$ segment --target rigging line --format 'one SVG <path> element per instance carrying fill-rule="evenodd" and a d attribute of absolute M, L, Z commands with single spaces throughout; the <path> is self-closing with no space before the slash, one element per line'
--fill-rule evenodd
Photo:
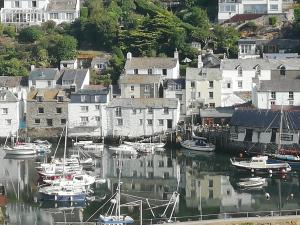
<path fill-rule="evenodd" d="M 288 114 L 287 114 L 291 124 L 292 124 L 292 128 L 293 132 L 297 133 L 296 132 L 296 125 L 294 120 L 293 120 L 291 115 L 290 114 L 289 112 Z"/>
<path fill-rule="evenodd" d="M 160 206 L 156 206 L 149 208 L 143 209 L 146 210 L 150 210 L 158 208 L 165 206 L 168 206 L 170 204 L 165 204 Z M 169 203 L 171 204 L 175 203 L 173 202 Z"/>
<path fill-rule="evenodd" d="M 150 202 L 150 200 L 155 201 L 167 202 L 170 200 L 166 200 L 154 199 L 141 197 L 128 194 L 122 193 L 122 195 L 128 196 L 135 197 L 139 199 L 146 199 L 144 200 L 148 199 Z"/>
<path fill-rule="evenodd" d="M 117 193 L 114 194 L 100 207 L 84 222 L 87 222 L 101 209 L 113 198 L 114 198 Z"/>
<path fill-rule="evenodd" d="M 62 132 L 58 141 L 58 143 L 55 150 L 53 157 L 55 158 L 59 145 L 63 134 L 65 130 L 65 126 L 64 125 Z"/>

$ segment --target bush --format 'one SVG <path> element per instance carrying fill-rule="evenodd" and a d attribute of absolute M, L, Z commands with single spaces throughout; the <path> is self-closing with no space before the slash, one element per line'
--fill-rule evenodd
<path fill-rule="evenodd" d="M 9 26 L 4 26 L 3 33 L 4 34 L 8 35 L 10 37 L 14 38 L 16 35 L 16 27 L 13 25 L 7 25 Z"/>
<path fill-rule="evenodd" d="M 32 43 L 38 40 L 42 37 L 43 33 L 41 27 L 37 26 L 29 26 L 31 27 L 27 27 L 21 30 L 19 34 L 19 39 L 21 42 Z"/>
<path fill-rule="evenodd" d="M 269 25 L 273 25 L 272 26 L 276 25 L 277 21 L 277 17 L 273 16 L 272 16 L 270 17 L 269 18 Z"/>
<path fill-rule="evenodd" d="M 88 18 L 88 8 L 86 7 L 82 7 L 80 11 L 80 17 L 83 18 Z"/>

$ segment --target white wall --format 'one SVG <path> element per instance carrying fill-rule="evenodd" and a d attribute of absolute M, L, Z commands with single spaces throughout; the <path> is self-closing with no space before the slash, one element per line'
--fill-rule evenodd
<path fill-rule="evenodd" d="M 54 80 L 36 80 L 36 84 L 34 85 L 32 84 L 32 80 L 29 80 L 29 90 L 33 85 L 36 88 L 55 88 L 56 86 L 56 81 Z M 48 87 L 48 81 L 52 82 L 51 83 L 50 87 L 49 85 Z"/>
<path fill-rule="evenodd" d="M 12 135 L 16 135 L 17 132 L 19 128 L 20 114 L 19 102 L 0 102 L 0 137 L 6 137 Z M 7 108 L 8 109 L 8 113 L 7 114 L 3 114 L 3 108 Z M 11 119 L 11 125 L 7 125 L 6 121 L 7 119 Z"/>
<path fill-rule="evenodd" d="M 289 99 L 289 92 L 279 92 L 275 91 L 276 95 L 276 99 L 272 99 L 271 96 L 271 91 L 265 92 L 258 92 L 256 91 L 252 94 L 254 95 L 253 98 L 255 99 L 253 103 L 257 108 L 266 109 L 271 109 L 271 102 L 274 102 L 275 105 L 287 105 L 300 106 L 300 89 L 299 92 L 293 92 L 294 94 L 294 99 Z"/>

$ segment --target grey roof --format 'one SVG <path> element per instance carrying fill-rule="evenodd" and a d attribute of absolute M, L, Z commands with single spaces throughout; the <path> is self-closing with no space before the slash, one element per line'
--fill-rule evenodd
<path fill-rule="evenodd" d="M 91 65 L 100 64 L 105 63 L 109 63 L 108 55 L 107 57 L 101 57 L 97 56 L 93 58 L 91 62 Z"/>
<path fill-rule="evenodd" d="M 143 98 L 145 99 L 137 98 L 115 98 L 109 103 L 107 107 L 110 108 L 120 107 L 125 108 L 149 108 L 147 107 L 156 108 L 161 108 L 165 107 L 172 108 L 177 108 L 178 106 L 178 99 L 174 99 L 156 98 Z"/>
<path fill-rule="evenodd" d="M 159 83 L 161 79 L 161 76 L 159 75 L 122 75 L 124 76 L 120 76 L 119 83 L 122 84 L 148 84 Z"/>
<path fill-rule="evenodd" d="M 83 95 L 107 95 L 109 92 L 109 88 L 105 88 L 101 89 L 81 89 L 74 93 L 72 94 Z"/>
<path fill-rule="evenodd" d="M 76 5 L 77 1 L 75 0 L 50 0 L 49 4 L 47 6 L 47 11 L 67 11 L 74 10 L 76 9 Z"/>
<path fill-rule="evenodd" d="M 209 53 L 203 56 L 202 57 L 203 67 L 208 68 L 218 68 L 220 65 L 221 61 L 216 55 Z"/>
<path fill-rule="evenodd" d="M 18 98 L 10 91 L 5 89 L 1 90 L 0 91 L 0 95 L 1 97 L 4 96 L 6 97 L 4 99 L 6 100 L 0 100 L 0 102 L 18 102 Z"/>
<path fill-rule="evenodd" d="M 36 68 L 30 72 L 29 76 L 29 80 L 57 80 L 59 77 L 59 70 L 56 68 Z"/>
<path fill-rule="evenodd" d="M 0 87 L 6 87 L 11 88 L 21 86 L 28 86 L 28 79 L 27 77 L 15 76 L 0 76 Z"/>
<path fill-rule="evenodd" d="M 221 80 L 222 78 L 222 74 L 220 69 L 218 68 L 197 68 L 187 67 L 186 70 L 186 80 L 199 80 L 197 81 L 206 80 L 212 80 L 210 81 L 217 80 Z M 206 72 L 206 76 L 205 74 Z"/>
<path fill-rule="evenodd" d="M 260 66 L 262 70 L 275 70 L 280 68 L 280 66 L 284 66 L 287 70 L 299 70 L 300 68 L 300 58 L 292 58 L 290 59 L 239 59 L 226 59 L 221 61 L 220 69 L 223 70 L 233 70 L 239 67 L 239 66 L 246 70 L 254 70 L 257 65 L 259 65 Z"/>
<path fill-rule="evenodd" d="M 200 117 L 203 118 L 211 117 L 212 118 L 228 118 L 232 117 L 233 111 L 234 113 L 234 108 L 230 107 L 223 107 L 225 108 L 220 107 L 219 108 L 205 109 L 200 109 Z"/>
<path fill-rule="evenodd" d="M 275 110 L 253 109 L 249 109 L 245 110 L 237 109 L 239 110 L 235 110 L 232 116 L 230 123 L 231 126 L 237 126 L 257 128 L 261 128 L 265 129 L 269 127 L 270 129 L 275 128 L 279 128 L 280 122 L 280 110 Z M 291 129 L 295 129 L 299 130 L 300 128 L 300 111 L 284 111 L 284 118 L 289 118 L 288 120 L 284 119 L 282 124 L 284 129 L 290 128 Z M 290 124 L 287 124 L 287 121 L 291 121 Z"/>
<path fill-rule="evenodd" d="M 62 64 L 64 63 L 69 64 L 74 64 L 75 63 L 77 59 L 72 59 L 74 60 L 63 60 L 59 62 Z"/>
<path fill-rule="evenodd" d="M 256 44 L 256 39 L 240 39 L 238 42 L 238 44 Z"/>
<path fill-rule="evenodd" d="M 170 85 L 175 84 L 179 84 L 181 85 L 181 89 L 185 89 L 185 85 L 186 81 L 185 83 L 185 78 L 180 78 L 176 79 L 165 79 L 164 82 L 164 87 L 167 88 L 169 84 Z"/>
<path fill-rule="evenodd" d="M 260 83 L 258 86 L 258 91 L 262 92 L 267 91 L 291 91 L 300 92 L 300 79 L 283 79 L 279 81 L 277 80 L 272 80 L 260 81 Z"/>
<path fill-rule="evenodd" d="M 63 80 L 73 81 L 75 84 L 77 88 L 79 88 L 81 87 L 86 76 L 88 72 L 88 69 L 65 69 L 61 71 L 62 76 L 61 77 L 63 83 Z"/>
<path fill-rule="evenodd" d="M 158 57 L 131 57 L 133 58 L 129 59 L 126 60 L 125 69 L 140 69 L 159 68 L 168 69 L 176 67 L 178 61 L 176 58 Z"/>

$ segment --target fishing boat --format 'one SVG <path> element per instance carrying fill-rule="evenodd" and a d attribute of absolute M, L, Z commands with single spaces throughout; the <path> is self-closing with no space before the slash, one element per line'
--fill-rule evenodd
<path fill-rule="evenodd" d="M 261 187 L 266 184 L 266 180 L 265 178 L 257 177 L 253 177 L 249 178 L 243 179 L 241 181 L 237 183 L 237 186 L 241 188 L 252 188 Z"/>
<path fill-rule="evenodd" d="M 8 146 L 4 146 L 3 149 L 4 150 L 6 154 L 21 155 L 33 155 L 37 153 L 36 150 L 36 146 L 34 144 L 30 143 L 21 142 L 17 142 L 14 146 L 10 147 Z"/>
<path fill-rule="evenodd" d="M 268 156 L 257 156 L 255 157 L 251 157 L 251 159 L 241 159 L 231 158 L 230 160 L 232 165 L 236 167 L 238 169 L 244 170 L 252 172 L 265 172 L 270 173 L 277 172 L 286 173 L 290 171 L 291 171 L 291 167 L 288 163 L 284 162 L 278 162 L 268 161 Z"/>
<path fill-rule="evenodd" d="M 213 152 L 215 149 L 215 145 L 208 143 L 206 138 L 195 136 L 193 136 L 191 140 L 185 140 L 180 142 L 181 146 L 184 148 L 191 150 L 205 152 Z"/>

